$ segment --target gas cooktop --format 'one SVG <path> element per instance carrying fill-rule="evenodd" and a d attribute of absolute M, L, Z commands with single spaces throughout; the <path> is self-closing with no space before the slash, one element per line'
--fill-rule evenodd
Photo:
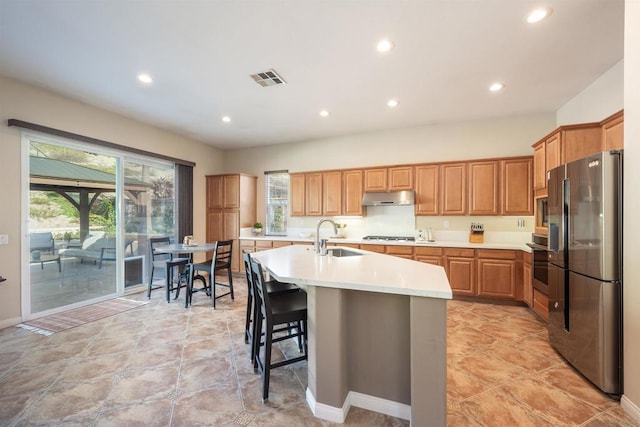
<path fill-rule="evenodd" d="M 415 237 L 394 236 L 366 236 L 362 238 L 364 239 L 362 240 L 369 240 L 388 241 L 415 241 Z"/>

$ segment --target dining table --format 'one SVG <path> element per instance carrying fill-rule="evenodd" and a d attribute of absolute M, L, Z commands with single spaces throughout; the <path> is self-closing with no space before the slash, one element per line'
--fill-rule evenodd
<path fill-rule="evenodd" d="M 193 255 L 196 253 L 201 253 L 212 252 L 215 250 L 217 242 L 212 243 L 197 243 L 186 245 L 188 244 L 177 243 L 160 246 L 155 247 L 156 252 L 161 253 L 173 254 L 174 256 L 188 254 L 188 259 L 187 268 L 189 273 L 188 276 L 188 289 L 185 302 L 185 308 L 188 307 L 191 293 L 193 288 L 194 268 Z"/>

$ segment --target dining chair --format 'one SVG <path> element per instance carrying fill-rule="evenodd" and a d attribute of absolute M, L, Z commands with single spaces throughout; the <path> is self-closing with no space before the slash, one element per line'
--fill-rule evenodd
<path fill-rule="evenodd" d="M 216 304 L 216 300 L 225 296 L 230 295 L 233 302 L 234 296 L 232 270 L 233 240 L 216 241 L 212 259 L 204 262 L 193 265 L 195 277 L 202 277 L 203 282 L 205 280 L 199 272 L 206 272 L 209 277 L 209 283 L 205 285 L 204 290 L 208 290 L 207 295 L 210 292 L 212 300 L 212 306 L 215 310 Z M 216 273 L 221 271 L 226 271 L 227 277 L 227 283 L 216 281 Z M 220 295 L 216 295 L 216 286 L 227 287 L 229 291 Z M 190 289 L 190 293 L 199 291 L 194 289 Z"/>
<path fill-rule="evenodd" d="M 272 369 L 308 359 L 307 338 L 307 294 L 302 290 L 295 292 L 273 295 L 269 295 L 261 264 L 251 258 L 251 269 L 256 301 L 259 306 L 255 320 L 253 343 L 255 356 L 253 362 L 255 370 L 259 370 L 263 378 L 262 397 L 263 402 L 268 402 L 270 373 Z M 274 363 L 271 362 L 272 343 L 296 337 L 302 338 L 303 355 L 293 358 Z M 260 348 L 264 349 L 262 358 Z"/>
<path fill-rule="evenodd" d="M 156 248 L 162 246 L 170 244 L 170 237 L 157 237 L 149 239 L 150 250 L 152 261 L 152 267 L 148 285 L 147 297 L 150 299 L 151 291 L 156 289 L 165 288 L 167 302 L 170 302 L 170 292 L 176 291 L 175 299 L 179 296 L 180 288 L 187 286 L 188 282 L 186 267 L 189 262 L 189 258 L 175 257 L 168 253 L 158 252 Z M 156 269 L 162 269 L 165 273 L 165 284 L 161 286 L 153 286 L 154 273 Z"/>
<path fill-rule="evenodd" d="M 257 318 L 257 314 L 258 306 L 253 283 L 253 277 L 251 269 L 251 257 L 249 252 L 243 251 L 243 259 L 248 290 L 246 314 L 245 329 L 245 343 L 252 343 L 250 360 L 253 361 L 255 356 L 254 352 L 253 337 L 255 336 L 254 327 L 256 324 L 254 320 Z M 299 287 L 293 283 L 280 282 L 275 280 L 266 281 L 267 293 L 270 295 L 274 295 L 300 291 Z"/>

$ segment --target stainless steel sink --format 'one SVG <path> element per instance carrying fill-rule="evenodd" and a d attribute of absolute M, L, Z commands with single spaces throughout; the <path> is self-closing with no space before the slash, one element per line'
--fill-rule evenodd
<path fill-rule="evenodd" d="M 333 256 L 336 257 L 362 256 L 363 254 L 362 253 L 346 249 L 340 248 L 329 248 L 328 251 L 332 251 Z"/>

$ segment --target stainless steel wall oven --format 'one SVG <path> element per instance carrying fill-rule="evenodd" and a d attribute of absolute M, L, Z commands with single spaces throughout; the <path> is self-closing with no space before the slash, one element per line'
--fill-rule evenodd
<path fill-rule="evenodd" d="M 549 270 L 548 243 L 547 235 L 533 234 L 532 237 L 532 243 L 526 244 L 532 249 L 533 283 L 533 287 L 545 295 L 548 295 L 548 280 Z"/>

